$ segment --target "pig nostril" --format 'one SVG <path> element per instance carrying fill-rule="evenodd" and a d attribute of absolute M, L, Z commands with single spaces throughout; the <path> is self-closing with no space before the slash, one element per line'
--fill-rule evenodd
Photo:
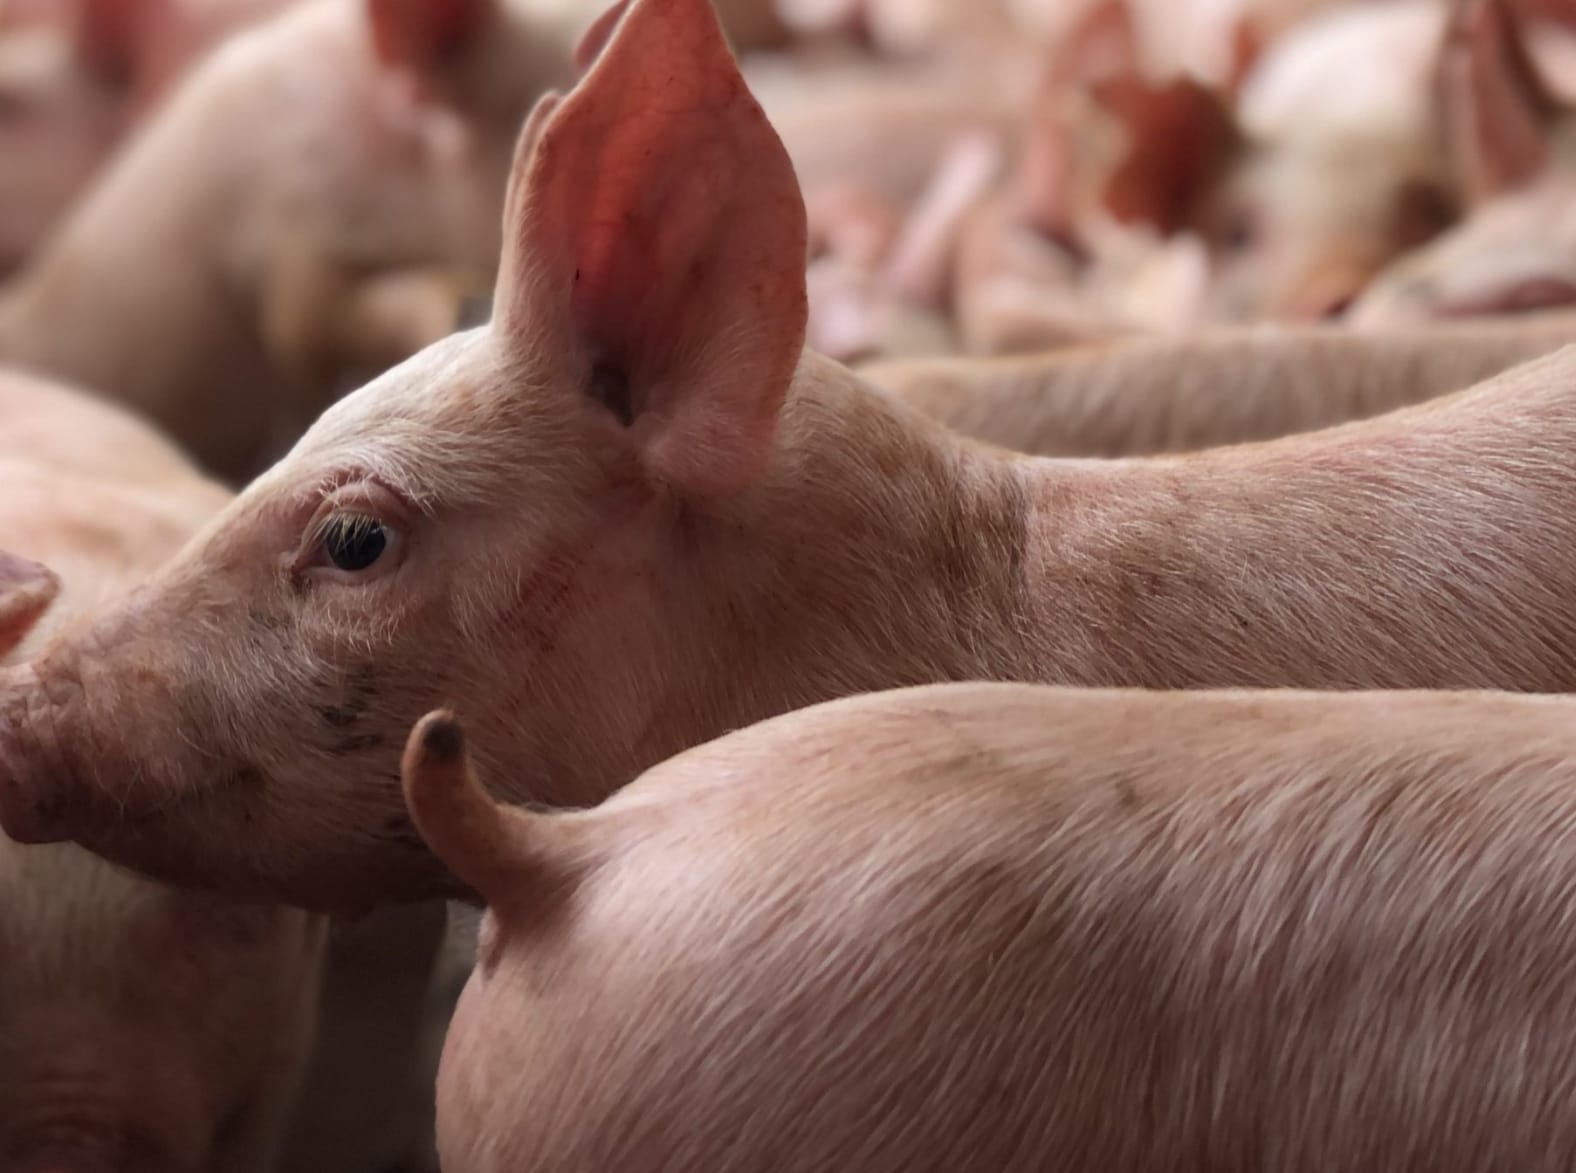
<path fill-rule="evenodd" d="M 1355 300 L 1354 296 L 1349 294 L 1332 301 L 1325 308 L 1321 317 L 1325 320 L 1332 320 L 1344 317 L 1351 308 Z"/>

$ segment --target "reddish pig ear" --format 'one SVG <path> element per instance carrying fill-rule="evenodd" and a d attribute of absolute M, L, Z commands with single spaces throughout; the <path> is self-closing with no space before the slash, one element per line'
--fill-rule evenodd
<path fill-rule="evenodd" d="M 78 58 L 86 69 L 105 83 L 128 88 L 136 82 L 151 41 L 158 36 L 157 25 L 174 17 L 168 0 L 80 0 L 75 45 Z"/>
<path fill-rule="evenodd" d="M 384 65 L 419 75 L 437 70 L 470 47 L 490 26 L 497 0 L 365 0 L 375 52 Z"/>
<path fill-rule="evenodd" d="M 58 595 L 60 582 L 54 573 L 40 564 L 0 551 L 0 656 L 9 654 L 28 634 Z"/>
<path fill-rule="evenodd" d="M 734 491 L 761 476 L 770 454 L 776 419 L 801 355 L 807 325 L 805 208 L 788 155 L 740 76 L 708 0 L 635 0 L 613 32 L 595 66 L 545 121 L 534 145 L 522 134 L 508 197 L 497 308 L 499 326 L 522 357 L 563 363 L 552 378 L 572 381 L 626 424 L 650 476 L 692 495 Z"/>
<path fill-rule="evenodd" d="M 1451 164 L 1467 203 L 1478 203 L 1528 184 L 1549 165 L 1548 130 L 1556 110 L 1522 41 L 1515 17 L 1504 0 L 1462 0 L 1454 6 L 1443 38 L 1437 80 L 1444 140 Z"/>
<path fill-rule="evenodd" d="M 1103 202 L 1115 218 L 1126 223 L 1151 223 L 1167 236 L 1186 227 L 1210 187 L 1222 175 L 1241 143 L 1233 119 L 1220 96 L 1192 79 L 1179 78 L 1164 84 L 1153 84 L 1135 75 L 1107 80 L 1094 87 L 1094 99 L 1116 119 L 1127 137 L 1125 148 L 1103 189 Z"/>

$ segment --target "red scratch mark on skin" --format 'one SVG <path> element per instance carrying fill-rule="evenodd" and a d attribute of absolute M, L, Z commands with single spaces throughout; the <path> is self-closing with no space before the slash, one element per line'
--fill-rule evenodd
<path fill-rule="evenodd" d="M 522 583 L 517 596 L 499 616 L 500 625 L 507 631 L 517 631 L 539 652 L 545 654 L 555 650 L 557 631 L 575 610 L 576 587 L 592 551 L 585 542 L 572 543 L 565 542 L 557 545 L 546 554 L 538 567 Z"/>
<path fill-rule="evenodd" d="M 605 603 L 647 577 L 643 568 L 614 553 L 614 546 L 628 534 L 628 522 L 649 505 L 650 498 L 644 494 L 630 494 L 584 531 L 552 542 L 498 617 L 498 625 L 505 633 L 518 634 L 528 648 L 542 655 L 553 653 L 566 626 L 578 616 L 595 612 Z"/>

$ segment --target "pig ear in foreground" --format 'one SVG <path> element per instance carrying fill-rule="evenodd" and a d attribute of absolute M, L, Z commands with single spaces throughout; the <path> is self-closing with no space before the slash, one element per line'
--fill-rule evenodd
<path fill-rule="evenodd" d="M 807 322 L 805 209 L 788 155 L 738 72 L 708 0 L 634 0 L 613 30 L 590 72 L 532 136 L 523 134 L 511 181 L 497 307 L 497 324 L 522 357 L 562 359 L 566 367 L 546 373 L 582 388 L 625 424 L 649 476 L 685 494 L 735 492 L 763 475 L 777 418 L 802 352 Z"/>
<path fill-rule="evenodd" d="M 1454 7 L 1442 42 L 1437 77 L 1443 136 L 1453 170 L 1468 202 L 1479 203 L 1516 189 L 1536 179 L 1548 165 L 1548 132 L 1555 110 L 1522 39 L 1514 15 L 1503 0 L 1461 0 Z"/>
<path fill-rule="evenodd" d="M 37 563 L 0 551 L 0 657 L 11 653 L 27 635 L 57 597 L 59 590 L 59 580 L 51 570 Z"/>

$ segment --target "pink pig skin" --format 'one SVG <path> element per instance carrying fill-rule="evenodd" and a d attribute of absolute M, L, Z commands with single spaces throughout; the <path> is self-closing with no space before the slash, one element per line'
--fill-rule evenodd
<path fill-rule="evenodd" d="M 233 34 L 299 0 L 47 0 L 36 9 L 15 3 L 0 5 L 0 158 L 9 162 L 0 169 L 0 276 L 5 276 L 42 245 L 67 210 L 86 191 L 117 148 L 197 61 Z"/>
<path fill-rule="evenodd" d="M 170 889 L 119 870 L 73 846 L 22 847 L 0 836 L 0 1167 L 8 1172 L 270 1173 L 289 1125 L 289 1114 L 312 1048 L 324 925 L 320 919 L 289 909 Z M 39 381 L 0 372 L 0 542 L 59 568 L 60 579 L 39 580 L 37 566 L 11 556 L 0 560 L 0 655 L 11 665 L 97 603 L 121 598 L 229 499 L 156 435 L 120 413 Z"/>
<path fill-rule="evenodd" d="M 476 968 L 451 1028 L 438 1083 L 439 1146 L 446 1173 L 743 1171 L 905 1173 L 1039 1173 L 1050 1168 L 1147 1173 L 1560 1170 L 1576 1163 L 1576 1125 L 1565 1093 L 1576 1079 L 1576 1021 L 1561 978 L 1576 964 L 1576 700 L 1498 694 L 1101 691 L 970 683 L 861 697 L 794 712 L 674 757 L 592 811 L 539 814 L 497 805 L 468 774 L 457 724 L 441 714 L 418 727 L 405 766 L 411 809 L 433 848 L 488 901 Z"/>
<path fill-rule="evenodd" d="M 1028 459 L 963 439 L 805 348 L 805 210 L 789 163 L 700 0 L 636 0 L 578 87 L 531 119 L 513 177 L 496 309 L 489 325 L 444 341 L 345 399 L 136 594 L 0 679 L 0 824 L 25 841 L 71 839 L 151 875 L 351 909 L 464 891 L 412 829 L 397 787 L 401 744 L 415 719 L 445 704 L 465 715 L 483 768 L 504 778 L 510 800 L 591 804 L 671 754 L 770 715 L 853 692 L 962 678 L 1137 686 L 1457 687 L 1560 692 L 1576 688 L 1576 473 L 1576 352 L 1566 349 L 1452 396 L 1341 428 L 1177 457 L 1107 462 Z"/>

